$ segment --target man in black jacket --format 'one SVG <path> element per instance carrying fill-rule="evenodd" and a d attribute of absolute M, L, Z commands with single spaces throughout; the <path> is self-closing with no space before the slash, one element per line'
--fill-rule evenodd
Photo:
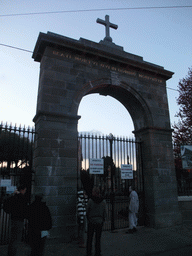
<path fill-rule="evenodd" d="M 52 221 L 50 212 L 48 207 L 47 207 L 45 202 L 42 202 L 43 195 L 41 194 L 36 194 L 35 197 L 35 201 L 29 206 L 28 211 L 29 228 L 29 232 L 31 248 L 31 256 L 42 256 L 43 254 L 44 249 L 46 240 L 48 233 L 48 229 L 49 231 L 52 227 Z"/>
<path fill-rule="evenodd" d="M 106 206 L 106 201 L 102 197 L 100 193 L 100 189 L 96 187 L 94 187 L 92 191 L 92 196 L 88 201 L 86 213 L 88 222 L 87 241 L 87 256 L 91 256 L 92 254 L 92 243 L 94 232 L 96 233 L 95 250 L 95 256 L 101 256 L 101 237 L 103 224 L 105 220 L 107 211 Z"/>
<path fill-rule="evenodd" d="M 9 244 L 8 249 L 8 256 L 14 256 L 17 254 L 17 250 L 18 246 L 21 241 L 23 228 L 24 222 L 25 217 L 26 219 L 27 211 L 27 201 L 25 195 L 27 189 L 25 184 L 21 184 L 23 185 L 18 186 L 17 190 L 15 191 L 13 196 L 9 197 L 4 203 L 4 204 L 3 208 L 6 213 L 11 214 L 11 235 Z"/>

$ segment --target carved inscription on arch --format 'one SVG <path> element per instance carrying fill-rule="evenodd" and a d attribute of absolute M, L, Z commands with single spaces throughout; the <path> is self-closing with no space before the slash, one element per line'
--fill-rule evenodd
<path fill-rule="evenodd" d="M 53 55 L 58 55 L 56 56 L 62 57 L 68 59 L 74 60 L 85 64 L 87 65 L 91 65 L 95 66 L 99 68 L 104 68 L 113 71 L 122 73 L 133 76 L 136 76 L 136 72 L 135 71 L 127 70 L 128 69 L 118 67 L 114 65 L 110 65 L 109 63 L 101 62 L 97 61 L 87 57 L 86 58 L 81 56 L 75 55 L 73 55 L 69 53 L 65 53 L 53 50 Z"/>
<path fill-rule="evenodd" d="M 118 67 L 114 65 L 111 65 L 108 63 L 97 61 L 87 57 L 86 58 L 79 55 L 74 55 L 70 53 L 53 50 L 53 55 L 56 55 L 63 58 L 77 61 L 87 65 L 94 66 L 99 68 L 103 68 L 107 69 L 111 71 L 117 72 L 129 75 L 136 77 L 137 73 L 134 71 L 123 68 Z M 141 73 L 139 73 L 138 76 L 141 80 L 142 79 L 158 83 L 162 83 L 163 81 L 160 79 L 155 77 L 144 75 Z"/>

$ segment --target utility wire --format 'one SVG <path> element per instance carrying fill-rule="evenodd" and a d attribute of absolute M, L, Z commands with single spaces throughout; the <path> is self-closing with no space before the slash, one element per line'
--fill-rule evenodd
<path fill-rule="evenodd" d="M 73 10 L 59 11 L 41 12 L 27 13 L 9 14 L 4 14 L 0 15 L 0 17 L 6 17 L 21 16 L 38 15 L 56 14 L 65 13 L 72 13 L 87 12 L 91 12 L 108 11 L 114 11 L 131 10 L 141 10 L 158 9 L 168 9 L 185 8 L 192 8 L 192 6 L 161 6 L 159 7 L 137 7 L 113 8 L 96 9 L 92 9 L 84 10 L 85 9 L 79 10 Z"/>
<path fill-rule="evenodd" d="M 7 47 L 18 50 L 27 52 L 32 53 L 34 52 L 29 50 L 28 50 L 16 47 L 4 44 L 2 44 L 0 43 L 1 46 Z"/>
<path fill-rule="evenodd" d="M 31 53 L 33 53 L 33 51 L 28 50 L 21 48 L 8 45 L 0 43 L 0 46 L 2 46 L 14 49 L 26 52 Z M 179 92 L 179 90 L 167 87 L 165 88 Z"/>
<path fill-rule="evenodd" d="M 168 87 L 165 87 L 168 89 L 179 92 L 179 90 Z"/>

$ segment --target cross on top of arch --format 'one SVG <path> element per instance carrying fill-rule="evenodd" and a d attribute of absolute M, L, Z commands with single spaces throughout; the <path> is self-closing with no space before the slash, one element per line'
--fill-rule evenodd
<path fill-rule="evenodd" d="M 112 42 L 112 38 L 110 37 L 110 33 L 109 29 L 111 28 L 116 29 L 118 28 L 118 25 L 111 23 L 110 23 L 109 19 L 109 15 L 106 15 L 105 18 L 105 20 L 103 20 L 99 18 L 96 20 L 96 22 L 105 26 L 106 35 L 104 39 L 105 41 Z"/>

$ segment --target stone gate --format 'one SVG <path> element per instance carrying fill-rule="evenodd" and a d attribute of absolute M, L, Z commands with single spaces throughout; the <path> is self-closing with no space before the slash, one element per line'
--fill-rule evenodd
<path fill-rule="evenodd" d="M 40 62 L 40 73 L 36 116 L 34 118 L 35 126 L 37 134 L 35 142 L 34 160 L 35 180 L 35 191 L 44 193 L 53 218 L 53 228 L 51 232 L 51 237 L 60 238 L 67 241 L 76 235 L 76 194 L 77 184 L 76 180 L 77 170 L 77 126 L 80 116 L 77 115 L 79 104 L 85 95 L 96 93 L 113 97 L 123 104 L 131 116 L 134 124 L 134 135 L 142 141 L 145 200 L 147 223 L 152 227 L 160 228 L 175 225 L 181 222 L 181 217 L 178 207 L 177 189 L 173 158 L 172 141 L 172 131 L 170 127 L 170 122 L 166 86 L 166 81 L 172 77 L 173 73 L 160 66 L 144 61 L 142 57 L 125 52 L 122 47 L 114 44 L 107 29 L 106 37 L 99 44 L 82 38 L 77 40 L 49 32 L 39 34 L 33 54 L 34 61 Z M 106 28 L 113 27 L 107 18 L 104 24 Z"/>

